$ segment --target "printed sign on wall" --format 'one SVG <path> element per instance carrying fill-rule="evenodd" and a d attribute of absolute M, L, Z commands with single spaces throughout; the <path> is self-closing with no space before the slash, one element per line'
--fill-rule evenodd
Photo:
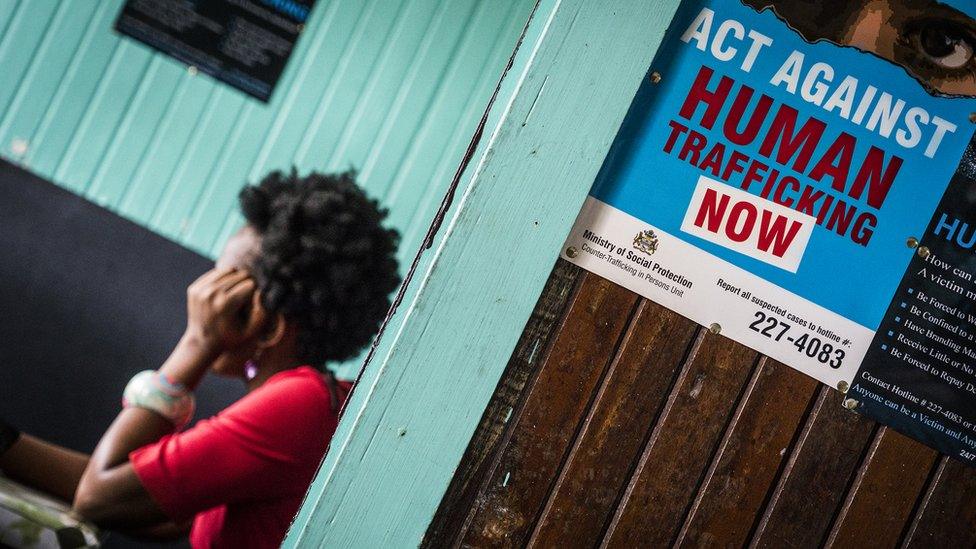
<path fill-rule="evenodd" d="M 183 0 L 127 0 L 116 23 L 116 30 L 159 50 L 256 98 L 268 102 L 316 0 L 198 0 L 190 2 Z"/>
<path fill-rule="evenodd" d="M 969 357 L 963 349 L 976 332 L 976 267 L 947 252 L 950 247 L 976 243 L 976 216 L 965 217 L 960 200 L 976 201 L 971 159 L 960 164 L 974 131 L 970 115 L 976 111 L 976 22 L 949 2 L 749 0 L 741 1 L 700 0 L 684 2 L 563 250 L 563 257 L 836 388 L 848 391 L 852 406 L 965 460 L 960 443 L 976 454 L 976 351 Z M 898 339 L 910 337 L 916 345 L 957 353 L 942 364 L 966 379 L 950 381 L 892 355 L 915 348 Z M 954 426 L 970 433 L 950 440 L 934 426 L 932 400 L 926 391 L 938 393 L 936 406 L 950 411 Z M 888 379 L 901 370 L 886 365 L 894 361 L 906 368 L 912 395 L 905 401 L 891 388 L 908 389 Z M 931 301 L 920 302 L 920 294 L 958 312 L 951 324 Z M 936 257 L 950 266 L 919 273 L 919 265 Z M 947 280 L 954 277 L 962 292 L 943 296 Z M 931 407 L 921 419 L 922 400 Z M 941 226 L 936 219 L 952 206 Z M 938 388 L 922 389 L 931 380 Z"/>

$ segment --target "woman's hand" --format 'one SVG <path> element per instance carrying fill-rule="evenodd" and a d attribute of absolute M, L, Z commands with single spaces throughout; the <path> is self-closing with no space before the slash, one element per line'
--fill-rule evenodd
<path fill-rule="evenodd" d="M 131 451 L 156 441 L 173 430 L 173 425 L 158 413 L 136 407 L 124 409 L 102 438 L 80 476 L 74 496 L 74 511 L 102 526 L 117 526 L 143 533 L 162 534 L 155 526 L 168 521 L 165 514 L 143 486 L 128 458 Z M 188 287 L 188 319 L 186 333 L 158 371 L 172 383 L 181 384 L 191 391 L 195 388 L 215 359 L 226 350 L 243 345 L 260 331 L 266 317 L 260 303 L 255 283 L 244 270 L 215 269 L 206 273 Z M 155 527 L 150 530 L 139 530 L 143 527 Z"/>
<path fill-rule="evenodd" d="M 261 325 L 260 305 L 256 301 L 256 286 L 254 281 L 245 270 L 222 270 L 214 269 L 204 274 L 189 286 L 187 291 L 188 303 L 188 314 L 187 335 L 209 352 L 218 353 L 239 345 L 255 334 Z"/>
<path fill-rule="evenodd" d="M 188 318 L 186 331 L 175 349 L 159 371 L 174 383 L 180 383 L 191 389 L 195 388 L 211 365 L 224 351 L 241 346 L 258 333 L 267 318 L 261 305 L 255 283 L 245 270 L 214 269 L 206 273 L 190 285 L 187 291 L 188 301 Z"/>

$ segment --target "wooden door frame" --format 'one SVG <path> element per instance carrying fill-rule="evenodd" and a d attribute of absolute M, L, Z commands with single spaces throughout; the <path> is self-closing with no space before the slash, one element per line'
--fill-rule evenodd
<path fill-rule="evenodd" d="M 420 544 L 558 256 L 559 248 L 567 235 L 679 4 L 679 0 L 539 0 L 508 65 L 425 247 L 430 251 L 419 254 L 394 312 L 366 364 L 327 455 L 283 546 L 406 547 Z"/>

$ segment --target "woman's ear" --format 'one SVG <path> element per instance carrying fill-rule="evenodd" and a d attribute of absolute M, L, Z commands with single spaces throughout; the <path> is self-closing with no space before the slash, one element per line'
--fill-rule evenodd
<path fill-rule="evenodd" d="M 285 336 L 287 327 L 287 323 L 283 314 L 279 313 L 268 319 L 269 323 L 264 331 L 258 335 L 258 347 L 263 349 L 273 347 L 279 344 Z"/>
<path fill-rule="evenodd" d="M 260 290 L 253 292 L 250 306 L 245 309 L 245 314 L 243 334 L 247 338 L 258 336 L 265 330 L 269 317 L 262 303 Z"/>
<path fill-rule="evenodd" d="M 269 315 L 262 302 L 260 291 L 255 291 L 253 296 L 246 327 L 244 333 L 249 337 L 256 337 L 259 350 L 275 346 L 284 338 L 287 328 L 287 324 L 283 314 Z"/>

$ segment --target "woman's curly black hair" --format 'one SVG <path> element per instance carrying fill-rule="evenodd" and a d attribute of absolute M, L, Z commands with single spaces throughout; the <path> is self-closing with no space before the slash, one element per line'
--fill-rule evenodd
<path fill-rule="evenodd" d="M 290 174 L 274 171 L 256 185 L 248 185 L 240 192 L 239 201 L 245 219 L 261 236 L 261 249 L 252 266 L 264 307 L 273 314 L 281 313 L 298 326 L 298 350 L 301 359 L 318 368 L 328 362 L 352 358 L 371 340 L 390 305 L 389 297 L 400 281 L 395 253 L 399 237 L 395 230 L 384 228 L 382 223 L 387 214 L 356 185 L 354 171 L 337 174 L 311 173 L 302 178 L 293 167 Z"/>

